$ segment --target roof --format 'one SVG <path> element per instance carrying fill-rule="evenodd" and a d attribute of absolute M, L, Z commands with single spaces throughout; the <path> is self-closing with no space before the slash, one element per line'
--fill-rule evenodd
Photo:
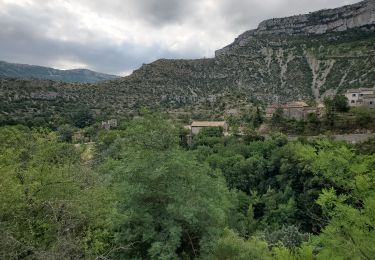
<path fill-rule="evenodd" d="M 274 109 L 281 108 L 298 107 L 307 107 L 309 106 L 306 102 L 302 101 L 293 101 L 283 105 L 279 104 L 273 104 L 267 107 L 267 109 Z"/>
<path fill-rule="evenodd" d="M 375 88 L 360 88 L 360 91 L 375 91 Z"/>
<path fill-rule="evenodd" d="M 319 106 L 313 107 L 309 106 L 306 102 L 302 101 L 295 101 L 282 105 L 276 105 L 278 104 L 269 105 L 266 109 L 266 113 L 273 113 L 276 109 L 281 108 L 281 109 L 296 108 L 301 108 L 308 109 L 312 110 L 318 108 L 323 108 L 325 107 L 323 103 L 317 105 Z"/>
<path fill-rule="evenodd" d="M 192 121 L 191 127 L 223 127 L 227 124 L 226 123 L 225 121 L 194 121 L 193 123 Z"/>
<path fill-rule="evenodd" d="M 349 89 L 348 88 L 347 93 L 357 93 L 367 91 L 375 91 L 375 88 L 360 88 L 356 89 Z"/>
<path fill-rule="evenodd" d="M 289 107 L 295 107 L 297 108 L 308 107 L 308 104 L 303 101 L 293 101 L 295 102 L 291 102 L 285 105 L 284 107 L 288 108 Z"/>
<path fill-rule="evenodd" d="M 318 109 L 317 107 L 305 107 L 304 110 L 307 110 L 314 111 Z"/>
<path fill-rule="evenodd" d="M 281 106 L 278 104 L 271 104 L 273 105 L 268 105 L 267 108 L 278 108 Z"/>

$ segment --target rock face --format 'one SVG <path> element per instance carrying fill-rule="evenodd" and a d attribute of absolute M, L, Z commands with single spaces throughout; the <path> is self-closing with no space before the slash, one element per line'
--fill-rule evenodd
<path fill-rule="evenodd" d="M 59 70 L 51 68 L 45 67 L 22 64 L 8 63 L 9 62 L 0 61 L 0 78 L 6 78 L 29 79 L 42 79 L 58 81 L 74 83 L 94 83 L 100 81 L 113 79 L 118 78 L 117 76 L 100 73 L 84 69 L 64 70 Z"/>
<path fill-rule="evenodd" d="M 305 15 L 300 15 L 287 18 L 275 19 L 267 20 L 261 23 L 256 31 L 257 34 L 278 34 L 282 33 L 291 34 L 321 34 L 334 31 L 336 32 L 345 31 L 351 29 L 371 25 L 369 26 L 374 26 L 375 22 L 375 2 L 372 0 L 364 1 L 357 4 L 346 6 L 336 9 L 324 10 Z"/>
<path fill-rule="evenodd" d="M 224 55 L 230 51 L 235 45 L 243 45 L 253 37 L 261 35 L 317 35 L 329 32 L 343 32 L 351 29 L 358 28 L 369 31 L 375 31 L 375 0 L 365 0 L 353 5 L 350 5 L 335 9 L 331 9 L 323 10 L 304 15 L 300 15 L 284 18 L 279 18 L 267 20 L 260 23 L 257 29 L 248 31 L 242 34 L 236 39 L 234 43 L 220 50 L 216 51 L 216 55 Z"/>

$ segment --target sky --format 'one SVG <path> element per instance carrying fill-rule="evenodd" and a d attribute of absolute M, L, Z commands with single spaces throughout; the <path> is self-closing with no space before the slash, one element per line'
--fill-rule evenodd
<path fill-rule="evenodd" d="M 354 3 L 360 0 L 0 0 L 0 60 L 11 62 L 45 66 L 62 69 L 85 68 L 100 72 L 123 76 L 129 74 L 144 63 L 149 63 L 160 58 L 195 59 L 193 58 L 214 57 L 214 51 L 228 45 L 242 32 L 256 28 L 262 20 L 306 13 L 327 8 L 332 8 Z"/>

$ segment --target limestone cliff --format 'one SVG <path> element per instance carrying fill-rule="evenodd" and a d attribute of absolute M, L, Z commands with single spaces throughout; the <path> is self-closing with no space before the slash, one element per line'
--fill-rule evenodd
<path fill-rule="evenodd" d="M 220 50 L 216 51 L 216 55 L 224 55 L 230 53 L 233 48 L 244 45 L 253 38 L 260 35 L 279 35 L 283 34 L 288 35 L 316 35 L 331 32 L 342 32 L 357 28 L 366 31 L 375 31 L 375 0 L 365 0 L 353 5 L 350 5 L 335 9 L 322 10 L 308 14 L 292 16 L 285 18 L 279 18 L 267 20 L 260 23 L 257 29 L 248 31 L 242 34 L 236 39 L 234 43 Z"/>

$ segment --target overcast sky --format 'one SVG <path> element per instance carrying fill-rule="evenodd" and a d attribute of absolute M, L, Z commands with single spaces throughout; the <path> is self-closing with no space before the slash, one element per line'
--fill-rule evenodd
<path fill-rule="evenodd" d="M 255 28 L 262 20 L 266 19 L 310 12 L 325 8 L 332 8 L 357 2 L 360 0 L 0 0 L 0 60 L 54 67 L 59 69 L 86 68 L 101 72 L 123 75 L 127 74 L 144 63 L 149 63 L 159 58 L 187 58 L 214 57 L 214 51 L 232 42 L 236 36 L 247 30 Z"/>

